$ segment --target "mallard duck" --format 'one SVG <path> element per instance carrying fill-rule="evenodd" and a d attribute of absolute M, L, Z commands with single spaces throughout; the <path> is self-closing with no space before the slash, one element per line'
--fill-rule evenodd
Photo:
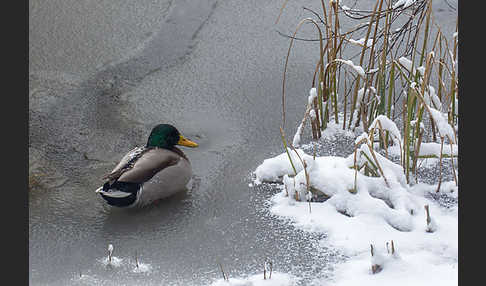
<path fill-rule="evenodd" d="M 197 147 L 198 144 L 184 137 L 174 126 L 167 124 L 159 124 L 153 128 L 145 146 L 134 148 L 125 155 L 111 173 L 103 177 L 105 183 L 95 191 L 110 205 L 120 207 L 125 207 L 142 206 L 147 205 L 157 200 L 170 196 L 184 189 L 191 178 L 192 174 L 191 164 L 186 156 L 176 145 L 191 147 Z"/>

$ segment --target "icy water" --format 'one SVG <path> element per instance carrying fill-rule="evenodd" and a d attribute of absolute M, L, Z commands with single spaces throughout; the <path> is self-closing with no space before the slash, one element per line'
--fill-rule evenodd
<path fill-rule="evenodd" d="M 281 81 L 288 40 L 275 31 L 291 34 L 300 19 L 311 16 L 302 6 L 319 11 L 319 1 L 290 1 L 277 26 L 275 21 L 283 1 L 141 1 L 53 1 L 44 2 L 29 1 L 29 158 L 30 174 L 35 184 L 29 195 L 29 280 L 31 285 L 205 285 L 221 277 L 219 262 L 230 277 L 261 273 L 266 257 L 273 262 L 274 270 L 291 273 L 307 281 L 329 275 L 334 264 L 342 259 L 341 255 L 318 244 L 326 237 L 300 231 L 270 215 L 265 201 L 277 190 L 265 186 L 249 187 L 251 171 L 266 158 L 281 153 L 279 128 L 281 120 Z M 110 171 L 124 154 L 134 146 L 144 144 L 152 126 L 163 122 L 172 123 L 185 135 L 201 145 L 198 149 L 185 150 L 193 165 L 194 183 L 191 189 L 156 205 L 139 210 L 123 210 L 107 207 L 94 192 L 105 173 Z M 291 55 L 287 80 L 287 133 L 292 135 L 302 115 L 317 55 L 315 42 L 298 42 Z M 440 19 L 455 17 L 455 12 L 442 2 L 437 5 L 435 16 Z M 107 244 L 113 244 L 115 261 L 111 266 L 106 264 Z M 312 37 L 312 29 L 303 28 L 302 35 Z M 454 21 L 447 21 L 446 30 L 454 31 Z M 138 269 L 135 264 L 135 254 L 140 262 Z"/>

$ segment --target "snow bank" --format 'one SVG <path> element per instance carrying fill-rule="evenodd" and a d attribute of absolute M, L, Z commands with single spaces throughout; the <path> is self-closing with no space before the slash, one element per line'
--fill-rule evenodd
<path fill-rule="evenodd" d="M 293 177 L 286 153 L 264 161 L 257 169 L 259 178 L 283 177 L 280 193 L 273 196 L 271 200 L 272 205 L 270 211 L 279 216 L 290 219 L 296 227 L 309 231 L 325 232 L 327 236 L 321 243 L 337 248 L 350 258 L 337 266 L 334 278 L 329 285 L 457 285 L 458 249 L 458 205 L 445 209 L 425 195 L 435 193 L 437 186 L 422 184 L 407 186 L 401 166 L 375 152 L 376 160 L 382 169 L 387 183 L 382 176 L 370 177 L 354 170 L 354 153 L 346 157 L 326 156 L 313 158 L 299 150 L 299 154 L 307 163 L 308 182 L 303 167 L 299 164 L 298 174 Z M 457 197 L 457 186 L 452 182 L 443 182 L 440 191 Z M 381 263 L 382 270 L 375 274 L 370 271 L 373 263 Z M 357 150 L 371 157 L 371 152 L 365 143 Z M 386 246 L 393 239 L 396 253 L 392 256 Z M 386 127 L 394 132 L 394 127 L 384 118 L 380 118 Z M 358 166 L 366 161 L 365 156 L 357 156 Z M 429 209 L 431 222 L 427 223 L 425 204 Z M 370 244 L 374 244 L 375 258 L 370 256 Z M 322 202 L 314 202 L 318 197 L 325 198 Z M 313 196 L 308 196 L 309 188 Z"/>
<path fill-rule="evenodd" d="M 370 269 L 369 253 L 362 253 L 347 263 L 336 266 L 334 281 L 328 285 L 341 286 L 357 285 L 364 286 L 389 285 L 399 286 L 420 285 L 458 285 L 458 268 L 457 263 L 444 263 L 432 253 L 426 250 L 418 250 L 418 251 L 401 254 L 399 259 L 390 259 L 386 265 L 385 270 L 372 276 Z"/>
<path fill-rule="evenodd" d="M 421 143 L 420 149 L 419 152 L 419 156 L 433 156 L 439 158 L 440 154 L 441 144 L 433 142 L 428 142 L 430 143 Z M 442 154 L 448 156 L 453 156 L 457 157 L 458 155 L 458 147 L 456 144 L 452 144 L 452 154 L 451 151 L 451 146 L 448 144 L 444 144 L 443 147 Z"/>

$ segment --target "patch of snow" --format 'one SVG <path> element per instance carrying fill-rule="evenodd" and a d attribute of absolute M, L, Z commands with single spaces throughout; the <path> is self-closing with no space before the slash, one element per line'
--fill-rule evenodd
<path fill-rule="evenodd" d="M 418 67 L 417 69 L 422 76 L 425 74 L 425 67 L 423 66 Z"/>
<path fill-rule="evenodd" d="M 364 132 L 358 136 L 355 140 L 355 144 L 357 144 L 361 141 L 365 139 L 366 141 L 367 142 L 371 144 L 370 140 L 369 142 L 369 137 L 367 133 L 365 132 Z"/>
<path fill-rule="evenodd" d="M 256 179 L 256 185 L 265 182 L 280 181 L 280 178 L 287 174 L 293 174 L 293 170 L 286 151 L 284 153 L 275 157 L 264 160 L 262 164 L 257 167 L 255 171 Z M 303 171 L 303 166 L 298 157 L 292 149 L 287 148 L 295 168 L 297 172 Z M 296 149 L 299 154 L 302 158 L 305 154 L 301 149 Z"/>
<path fill-rule="evenodd" d="M 459 105 L 458 100 L 456 96 L 454 100 L 455 105 L 455 109 L 453 111 L 456 116 L 458 116 L 458 103 Z M 450 104 L 450 108 L 452 111 L 452 101 Z"/>
<path fill-rule="evenodd" d="M 108 266 L 119 267 L 123 265 L 123 260 L 124 259 L 113 256 L 112 256 L 110 261 L 108 257 L 106 257 L 102 258 L 98 261 L 105 266 Z"/>
<path fill-rule="evenodd" d="M 419 156 L 436 156 L 438 159 L 440 156 L 441 143 L 430 142 L 427 142 L 425 143 L 421 143 L 419 152 Z M 443 147 L 442 153 L 443 155 L 454 156 L 458 156 L 458 148 L 457 144 L 452 144 L 452 155 L 451 152 L 451 146 L 448 144 L 444 144 Z"/>
<path fill-rule="evenodd" d="M 332 122 L 328 122 L 327 126 L 325 130 L 321 131 L 321 138 L 322 140 L 329 139 L 333 139 L 337 136 L 350 137 L 354 137 L 355 133 L 352 131 L 348 129 L 344 130 L 342 128 L 342 123 L 340 124 L 336 124 L 333 120 Z M 343 118 L 340 118 L 341 122 L 342 122 Z"/>
<path fill-rule="evenodd" d="M 439 111 L 429 106 L 429 110 L 432 117 L 441 137 L 449 137 L 450 140 L 454 140 L 455 137 L 453 128 L 449 123 L 447 119 L 447 115 L 442 113 Z"/>
<path fill-rule="evenodd" d="M 370 125 L 370 129 L 375 127 L 378 131 L 379 126 L 378 123 L 379 122 L 381 126 L 384 131 L 390 131 L 388 132 L 392 135 L 391 137 L 394 143 L 396 143 L 400 145 L 402 141 L 401 135 L 399 130 L 395 123 L 386 116 L 384 115 L 378 115 Z"/>
<path fill-rule="evenodd" d="M 408 59 L 405 57 L 400 57 L 398 61 L 399 61 L 400 64 L 410 72 L 412 71 L 412 65 L 413 67 L 412 61 Z"/>
<path fill-rule="evenodd" d="M 337 265 L 334 280 L 330 285 L 337 286 L 359 285 L 364 286 L 389 285 L 399 286 L 420 285 L 458 285 L 458 266 L 457 261 L 448 257 L 442 258 L 438 258 L 436 254 L 432 253 L 425 249 L 421 249 L 411 252 L 401 253 L 399 259 L 389 259 L 386 264 L 383 271 L 376 274 L 371 274 L 370 268 L 369 253 L 362 253 L 346 263 Z M 398 245 L 398 251 L 400 251 L 400 245 Z"/>
<path fill-rule="evenodd" d="M 269 278 L 269 272 L 265 280 L 263 274 L 257 274 L 250 276 L 246 278 L 232 278 L 230 277 L 227 281 L 223 279 L 216 280 L 209 286 L 292 286 L 296 285 L 299 280 L 297 277 L 285 273 L 273 272 L 271 278 Z"/>
<path fill-rule="evenodd" d="M 429 106 L 431 106 L 435 109 L 441 110 L 440 109 L 442 105 L 442 104 L 440 100 L 436 94 L 435 89 L 434 87 L 429 85 L 427 89 L 425 89 L 424 96 L 425 103 Z"/>
<path fill-rule="evenodd" d="M 366 73 L 370 74 L 374 73 L 380 70 L 378 69 L 380 68 L 373 68 L 375 69 L 371 69 Z"/>
<path fill-rule="evenodd" d="M 349 40 L 350 43 L 360 46 L 363 46 L 365 41 L 365 38 L 362 38 L 358 40 L 350 39 Z M 366 46 L 367 47 L 371 47 L 373 43 L 373 39 L 368 39 Z"/>
<path fill-rule="evenodd" d="M 77 275 L 73 278 L 71 280 L 72 285 L 79 285 L 77 284 L 86 285 L 102 285 L 101 280 L 91 275 L 87 274 L 80 274 L 82 275 Z"/>
<path fill-rule="evenodd" d="M 303 126 L 302 122 L 298 127 L 296 132 L 293 138 L 293 143 L 292 143 L 294 147 L 298 147 L 300 145 L 302 130 Z"/>
<path fill-rule="evenodd" d="M 147 273 L 151 272 L 152 268 L 153 267 L 149 264 L 143 263 L 138 262 L 138 267 L 135 266 L 132 271 L 132 272 L 137 273 Z"/>
<path fill-rule="evenodd" d="M 415 0 L 399 0 L 391 7 L 394 9 L 395 9 L 401 6 L 402 5 L 403 5 L 403 9 L 407 8 L 415 3 Z"/>
<path fill-rule="evenodd" d="M 361 103 L 363 99 L 363 98 L 371 92 L 372 95 L 375 95 L 376 93 L 376 89 L 374 87 L 370 86 L 367 90 L 365 94 L 364 91 L 364 87 L 359 90 L 358 89 L 357 100 L 358 104 L 362 104 Z"/>
<path fill-rule="evenodd" d="M 410 123 L 411 127 L 415 127 L 417 123 L 417 119 L 415 120 L 411 120 Z M 423 130 L 425 129 L 425 124 L 424 126 L 423 122 L 420 122 L 420 129 Z"/>
<path fill-rule="evenodd" d="M 309 113 L 309 115 L 312 119 L 316 119 L 316 114 L 314 109 L 311 109 Z"/>
<path fill-rule="evenodd" d="M 317 91 L 315 87 L 314 87 L 310 89 L 308 99 L 308 103 L 310 106 L 313 102 L 316 97 L 317 99 Z"/>
<path fill-rule="evenodd" d="M 336 61 L 343 63 L 353 68 L 361 77 L 365 78 L 366 75 L 365 74 L 364 70 L 361 66 L 357 65 L 353 65 L 355 64 L 350 60 L 336 59 Z"/>

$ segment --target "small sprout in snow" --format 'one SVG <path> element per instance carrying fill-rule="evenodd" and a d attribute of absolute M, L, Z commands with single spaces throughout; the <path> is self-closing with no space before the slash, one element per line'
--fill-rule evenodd
<path fill-rule="evenodd" d="M 222 271 L 223 278 L 225 281 L 229 281 L 229 279 L 225 272 L 224 271 L 223 267 L 221 263 L 218 263 L 220 267 L 221 273 Z"/>
<path fill-rule="evenodd" d="M 296 201 L 300 201 L 299 191 L 298 193 L 297 189 L 294 194 L 294 198 Z"/>
<path fill-rule="evenodd" d="M 395 249 L 393 240 L 391 240 L 391 243 L 387 242 L 386 241 L 386 245 L 387 253 L 393 255 L 395 254 Z M 390 250 L 390 246 L 391 244 L 391 248 Z"/>
<path fill-rule="evenodd" d="M 371 269 L 373 274 L 375 274 L 381 271 L 383 268 L 384 257 L 378 252 L 376 250 L 373 246 L 373 244 L 370 244 L 371 250 L 371 262 L 372 266 Z"/>
<path fill-rule="evenodd" d="M 427 218 L 426 219 L 427 226 L 426 228 L 426 232 L 432 233 L 432 232 L 436 231 L 437 227 L 435 220 L 432 219 L 430 215 L 429 208 L 429 206 L 427 205 L 424 206 L 425 209 Z"/>
<path fill-rule="evenodd" d="M 306 200 L 308 201 L 309 205 L 309 213 L 313 212 L 311 210 L 311 205 L 312 197 L 313 197 L 311 192 L 309 190 L 306 195 Z"/>
<path fill-rule="evenodd" d="M 108 247 L 108 260 L 111 264 L 112 260 L 112 255 L 114 248 L 112 244 L 109 244 Z"/>
<path fill-rule="evenodd" d="M 391 245 L 389 253 L 390 254 L 390 258 L 399 258 L 399 256 L 395 248 L 395 245 L 393 240 L 391 240 L 390 247 Z M 387 251 L 388 249 L 388 241 L 387 243 Z"/>
<path fill-rule="evenodd" d="M 267 258 L 266 257 L 264 264 L 263 275 L 264 273 L 264 280 L 266 280 L 267 278 L 267 274 L 266 276 L 267 271 L 269 272 L 269 276 L 268 279 L 270 279 L 271 279 L 271 277 L 273 269 L 273 263 Z"/>
<path fill-rule="evenodd" d="M 139 264 L 137 252 L 135 252 L 135 258 L 136 268 L 138 269 L 139 268 Z"/>
<path fill-rule="evenodd" d="M 310 191 L 306 193 L 306 198 L 308 202 L 309 200 L 309 203 L 312 199 L 312 197 L 313 197 L 311 192 Z"/>

